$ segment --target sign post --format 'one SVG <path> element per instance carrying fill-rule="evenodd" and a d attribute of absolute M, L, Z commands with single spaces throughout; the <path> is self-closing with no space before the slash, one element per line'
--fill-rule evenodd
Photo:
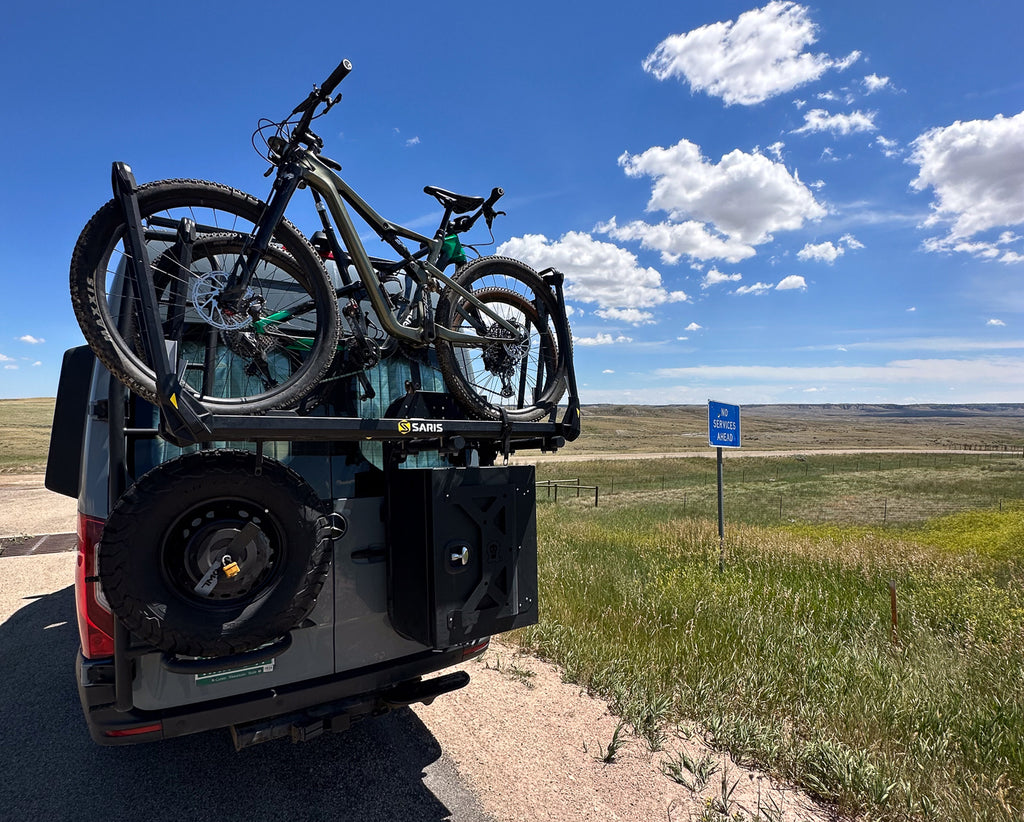
<path fill-rule="evenodd" d="M 723 454 L 723 448 L 739 448 L 741 445 L 740 406 L 708 400 L 708 420 L 709 442 L 717 451 L 718 528 L 720 543 L 719 570 L 724 573 L 724 554 L 725 550 L 724 529 Z"/>

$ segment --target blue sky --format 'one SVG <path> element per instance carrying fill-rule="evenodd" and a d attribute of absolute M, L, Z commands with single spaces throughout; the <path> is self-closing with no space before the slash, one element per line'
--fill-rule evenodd
<path fill-rule="evenodd" d="M 495 222 L 497 251 L 566 271 L 583 402 L 702 403 L 709 397 L 736 403 L 817 402 L 1024 402 L 1024 49 L 1024 7 L 1014 2 L 678 2 L 497 4 L 185 2 L 166 7 L 143 4 L 20 3 L 5 12 L 0 38 L 5 127 L 0 134 L 4 181 L 0 204 L 0 397 L 53 396 L 63 349 L 82 343 L 68 295 L 67 270 L 78 231 L 109 195 L 110 162 L 127 160 L 141 181 L 173 177 L 215 179 L 266 197 L 265 166 L 249 145 L 259 117 L 281 118 L 344 57 L 354 62 L 342 103 L 320 122 L 327 154 L 342 162 L 346 179 L 386 217 L 425 230 L 439 215 L 423 184 L 482 194 L 500 184 L 508 216 Z"/>

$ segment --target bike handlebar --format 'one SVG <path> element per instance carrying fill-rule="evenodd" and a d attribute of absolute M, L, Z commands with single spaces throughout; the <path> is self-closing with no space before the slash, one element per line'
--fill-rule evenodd
<path fill-rule="evenodd" d="M 491 208 L 504 194 L 503 188 L 495 187 L 483 205 L 484 210 Z"/>
<path fill-rule="evenodd" d="M 323 84 L 320 91 L 324 97 L 329 97 L 337 86 L 351 71 L 353 67 L 351 62 L 347 59 L 343 59 Z"/>

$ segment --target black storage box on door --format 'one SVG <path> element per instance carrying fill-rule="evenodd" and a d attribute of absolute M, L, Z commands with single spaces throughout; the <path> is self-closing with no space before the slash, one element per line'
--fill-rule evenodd
<path fill-rule="evenodd" d="M 533 466 L 414 469 L 392 471 L 388 479 L 387 556 L 389 616 L 396 631 L 409 638 L 438 649 L 537 623 L 537 555 L 535 475 Z"/>

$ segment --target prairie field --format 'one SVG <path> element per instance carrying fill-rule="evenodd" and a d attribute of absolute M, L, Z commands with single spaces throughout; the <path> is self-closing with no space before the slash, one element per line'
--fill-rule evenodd
<path fill-rule="evenodd" d="M 1024 406 L 1011 404 L 982 405 L 782 405 L 742 406 L 742 446 L 754 450 L 822 450 L 880 448 L 915 450 L 979 448 L 1024 450 Z M 594 405 L 583 407 L 582 436 L 566 449 L 566 453 L 583 455 L 613 453 L 654 453 L 708 450 L 707 406 L 636 406 Z"/>
<path fill-rule="evenodd" d="M 45 465 L 55 402 L 53 398 L 0 400 L 0 471 L 42 471 Z"/>
<path fill-rule="evenodd" d="M 1024 813 L 1024 462 L 1019 456 L 963 453 L 727 459 L 724 472 L 725 540 L 718 539 L 715 460 L 582 461 L 538 466 L 538 479 L 572 479 L 601 488 L 597 508 L 592 490 L 560 487 L 557 503 L 539 486 L 541 622 L 516 634 L 522 646 L 563 666 L 566 678 L 607 698 L 655 758 L 668 729 L 679 727 L 743 762 L 761 766 L 831 803 L 844 815 L 883 820 L 1019 820 Z M 664 761 L 665 772 L 705 793 L 717 791 L 718 778 L 708 781 L 701 762 Z"/>

